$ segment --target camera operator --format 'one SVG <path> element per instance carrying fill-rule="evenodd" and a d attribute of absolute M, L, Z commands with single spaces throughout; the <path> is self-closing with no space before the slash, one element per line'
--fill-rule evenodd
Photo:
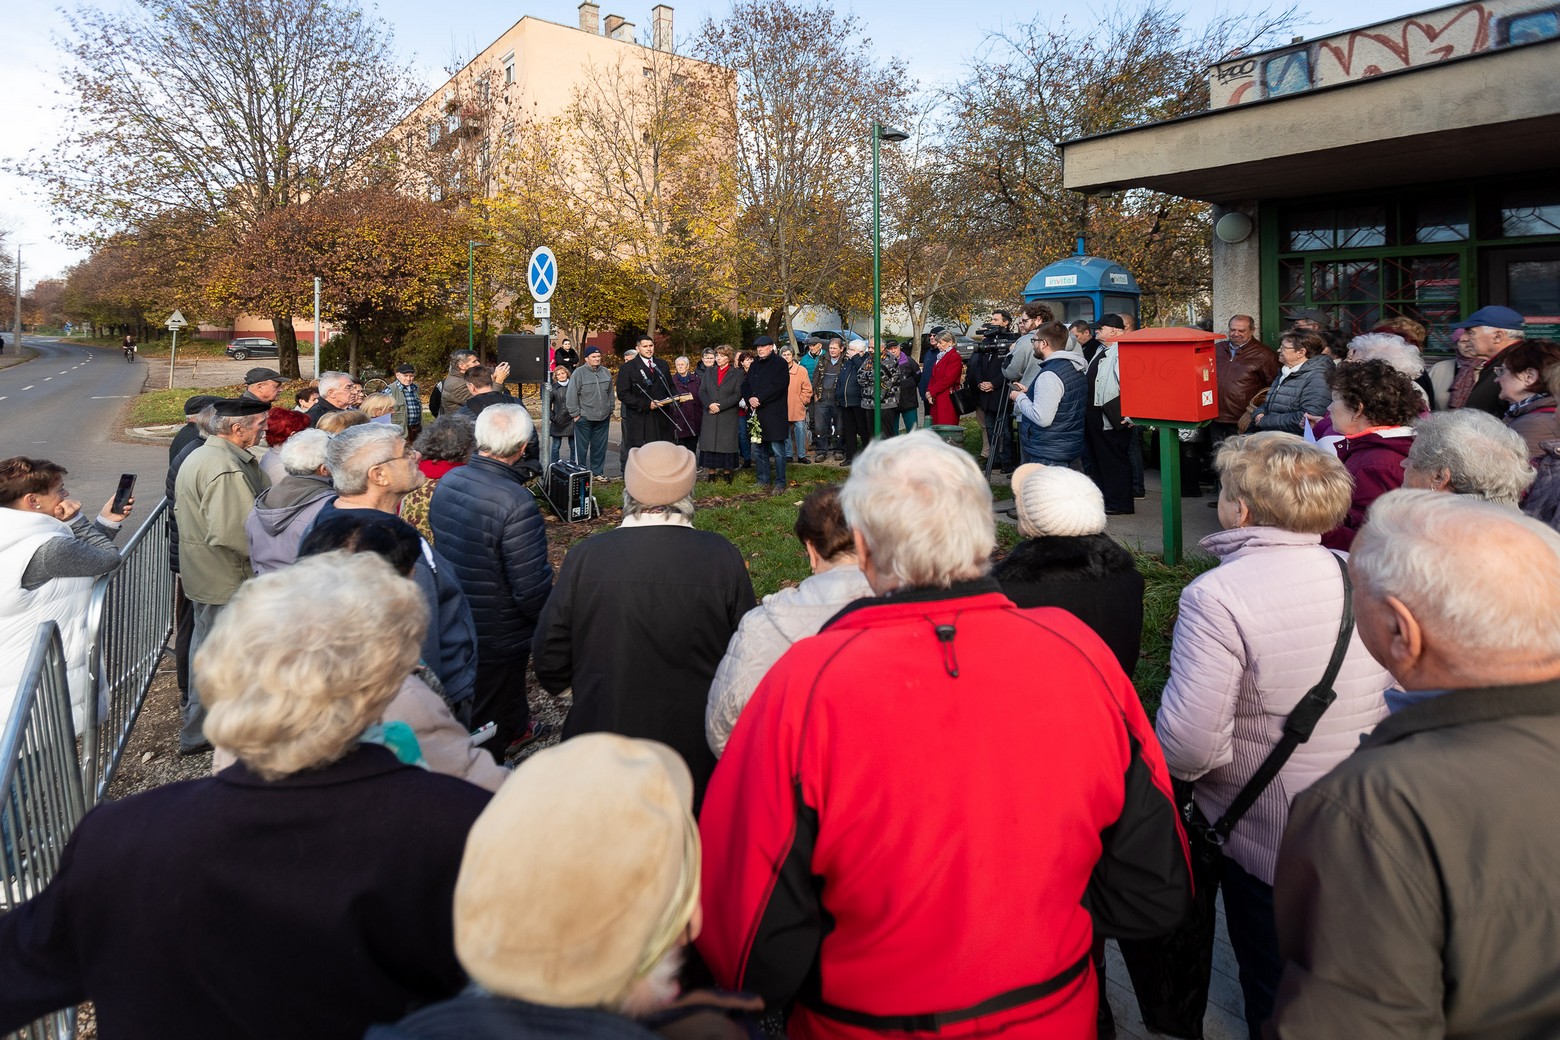
<path fill-rule="evenodd" d="M 997 334 L 984 335 L 974 347 L 968 363 L 966 384 L 976 390 L 978 395 L 978 414 L 985 437 L 984 450 L 992 468 L 1011 473 L 1016 464 L 1011 427 L 1012 410 L 1007 397 L 1009 384 L 1003 373 L 1006 347 L 1017 333 L 1002 332 L 1003 339 L 997 340 Z M 989 324 L 979 331 L 984 333 L 993 327 Z"/>

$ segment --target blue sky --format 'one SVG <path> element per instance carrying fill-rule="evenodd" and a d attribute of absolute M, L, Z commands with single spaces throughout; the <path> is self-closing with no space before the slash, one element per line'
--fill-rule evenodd
<path fill-rule="evenodd" d="M 878 51 L 903 58 L 922 85 L 953 80 L 975 55 L 988 32 L 1037 17 L 1037 8 L 984 4 L 966 7 L 941 0 L 856 0 L 839 8 L 856 13 Z M 58 85 L 51 72 L 59 63 L 53 37 L 63 29 L 63 20 L 50 4 L 14 4 L 7 17 L 7 57 L 0 65 L 0 160 L 18 160 L 33 151 L 46 157 L 54 145 Z M 445 78 L 442 69 L 457 54 L 468 59 L 525 13 L 569 25 L 577 24 L 577 0 L 534 0 L 513 6 L 473 0 L 449 0 L 434 5 L 423 0 L 381 0 L 376 12 L 390 23 L 406 62 L 426 78 L 430 90 Z M 62 245 L 45 200 L 25 181 L 0 173 L 0 227 L 9 231 L 8 246 L 22 245 L 25 283 L 59 274 L 80 256 Z M 1424 0 L 1298 0 L 1305 13 L 1302 34 L 1317 37 L 1437 6 Z M 720 17 L 728 8 L 727 1 L 674 0 L 676 37 L 680 42 L 692 35 L 706 16 Z M 654 0 L 602 0 L 602 15 L 616 13 L 646 30 Z M 1194 25 L 1230 8 L 1204 0 L 1182 3 Z M 1103 6 L 1079 6 L 1068 15 L 1072 25 L 1086 25 Z"/>

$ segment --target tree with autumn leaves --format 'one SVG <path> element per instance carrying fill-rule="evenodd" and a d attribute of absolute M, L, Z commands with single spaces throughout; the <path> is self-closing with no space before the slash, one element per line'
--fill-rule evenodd
<path fill-rule="evenodd" d="M 464 219 L 438 206 L 382 189 L 367 188 L 323 194 L 261 217 L 237 249 L 217 260 L 206 282 L 206 294 L 216 307 L 236 312 L 300 315 L 310 313 L 313 303 L 313 278 L 321 278 L 321 318 L 343 327 L 350 365 L 355 371 L 366 335 L 394 341 L 419 317 L 443 311 L 465 294 L 467 233 Z"/>

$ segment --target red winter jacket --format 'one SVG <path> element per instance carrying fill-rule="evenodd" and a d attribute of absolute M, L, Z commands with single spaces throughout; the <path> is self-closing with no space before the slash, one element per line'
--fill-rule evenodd
<path fill-rule="evenodd" d="M 935 362 L 928 385 L 927 395 L 933 399 L 930 408 L 931 421 L 937 425 L 958 425 L 959 416 L 949 397 L 949 392 L 958 386 L 963 372 L 964 360 L 956 349 L 950 349 L 941 353 Z"/>
<path fill-rule="evenodd" d="M 722 986 L 761 993 L 771 1008 L 798 1001 L 788 1029 L 795 1038 L 876 1038 L 886 1031 L 961 1037 L 1000 1031 L 1010 1040 L 1093 1035 L 1097 985 L 1088 958 L 1094 926 L 1109 935 L 1149 936 L 1178 925 L 1190 905 L 1189 870 L 1164 760 L 1135 692 L 1107 647 L 1082 622 L 1057 608 L 1018 609 L 988 578 L 947 590 L 916 590 L 849 606 L 817 636 L 801 640 L 770 670 L 742 714 L 711 782 L 702 813 L 704 930 L 697 944 Z"/>

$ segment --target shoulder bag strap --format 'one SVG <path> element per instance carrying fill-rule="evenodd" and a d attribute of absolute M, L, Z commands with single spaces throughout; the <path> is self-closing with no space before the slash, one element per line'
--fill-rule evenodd
<path fill-rule="evenodd" d="M 1308 741 L 1321 717 L 1336 698 L 1333 686 L 1347 652 L 1354 626 L 1351 584 L 1344 559 L 1329 551 L 1342 574 L 1344 597 L 1339 632 L 1329 664 L 1320 682 L 1307 691 L 1286 720 L 1282 737 L 1211 829 L 1220 841 L 1227 838 L 1236 823 L 1250 808 L 1287 762 L 1299 744 Z"/>

